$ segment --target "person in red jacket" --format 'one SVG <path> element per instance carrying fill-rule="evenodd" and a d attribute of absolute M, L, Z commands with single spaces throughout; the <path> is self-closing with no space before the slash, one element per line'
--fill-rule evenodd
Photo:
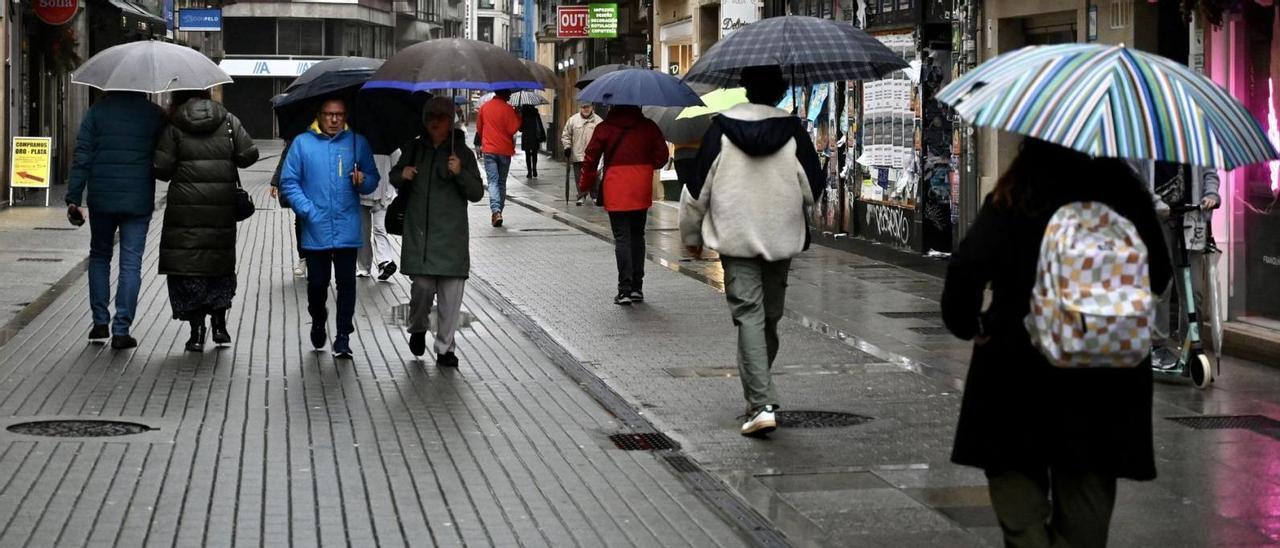
<path fill-rule="evenodd" d="M 515 154 L 514 135 L 521 129 L 522 123 L 520 116 L 508 102 L 511 95 L 511 90 L 501 90 L 494 93 L 494 98 L 482 104 L 477 116 L 476 131 L 481 143 L 487 182 L 490 197 L 491 223 L 495 228 L 503 225 L 502 213 L 505 203 L 506 182 L 512 158 Z"/>
<path fill-rule="evenodd" d="M 586 149 L 579 184 L 579 191 L 583 193 L 595 187 L 598 166 L 602 158 L 604 166 L 599 194 L 603 206 L 608 213 L 615 242 L 615 252 L 618 270 L 618 291 L 614 304 L 625 305 L 645 300 L 642 290 L 645 255 L 645 228 L 648 210 L 653 203 L 653 172 L 667 164 L 669 154 L 665 139 L 657 125 L 643 115 L 638 106 L 618 105 L 611 109 L 603 122 L 598 125 Z"/>

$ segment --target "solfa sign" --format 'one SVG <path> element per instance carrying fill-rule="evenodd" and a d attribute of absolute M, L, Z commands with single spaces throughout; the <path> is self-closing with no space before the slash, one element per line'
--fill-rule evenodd
<path fill-rule="evenodd" d="M 78 8 L 78 0 L 35 0 L 33 4 L 33 11 L 37 18 L 47 24 L 56 26 L 64 24 L 70 21 L 76 15 Z"/>
<path fill-rule="evenodd" d="M 557 36 L 560 38 L 586 38 L 588 34 L 589 9 L 588 6 L 566 6 L 562 5 L 557 7 Z"/>

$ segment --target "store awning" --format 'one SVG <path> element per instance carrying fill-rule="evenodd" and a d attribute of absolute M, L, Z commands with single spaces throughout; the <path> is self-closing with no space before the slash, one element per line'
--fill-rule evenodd
<path fill-rule="evenodd" d="M 162 26 L 166 26 L 166 22 L 163 18 L 149 12 L 143 8 L 127 0 L 107 0 L 110 4 L 120 9 L 123 15 L 140 19 L 149 24 L 157 24 Z"/>

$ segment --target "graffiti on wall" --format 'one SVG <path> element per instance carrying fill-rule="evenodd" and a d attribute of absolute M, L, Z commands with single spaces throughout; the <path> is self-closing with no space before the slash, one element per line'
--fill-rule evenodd
<path fill-rule="evenodd" d="M 866 203 L 865 227 L 867 236 L 875 240 L 903 247 L 909 247 L 911 238 L 911 221 L 907 209 L 876 203 Z"/>

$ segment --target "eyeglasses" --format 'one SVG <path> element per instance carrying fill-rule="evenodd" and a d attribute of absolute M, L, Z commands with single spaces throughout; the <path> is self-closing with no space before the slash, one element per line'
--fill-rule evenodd
<path fill-rule="evenodd" d="M 338 119 L 347 117 L 345 112 L 322 112 L 321 115 L 322 117 Z"/>

